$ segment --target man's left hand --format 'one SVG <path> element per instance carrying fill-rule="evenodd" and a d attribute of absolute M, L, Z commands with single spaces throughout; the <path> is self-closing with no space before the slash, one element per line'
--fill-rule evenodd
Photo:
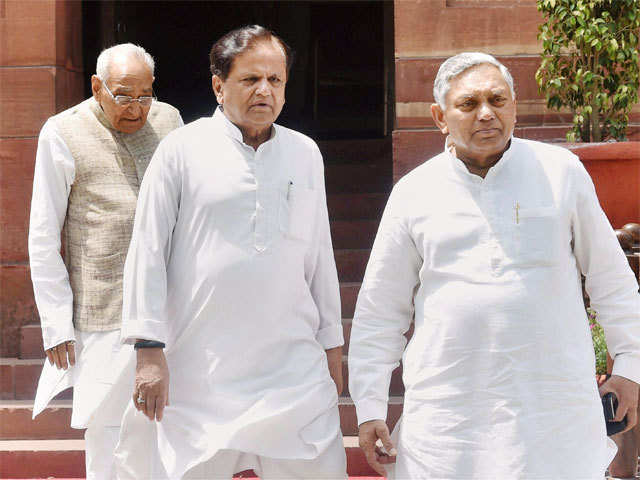
<path fill-rule="evenodd" d="M 162 419 L 165 406 L 169 404 L 169 371 L 164 353 L 162 348 L 141 348 L 137 350 L 137 360 L 135 386 L 133 394 L 133 401 L 135 408 L 143 413 L 151 420 L 161 421 Z"/>
<path fill-rule="evenodd" d="M 621 421 L 627 415 L 627 427 L 624 432 L 631 430 L 636 425 L 638 418 L 638 408 L 639 386 L 638 384 L 624 377 L 616 375 L 612 375 L 609 380 L 604 383 L 599 389 L 599 393 L 601 397 L 607 393 L 612 392 L 616 395 L 618 402 L 618 407 L 613 421 Z"/>
<path fill-rule="evenodd" d="M 342 392 L 343 388 L 342 363 L 342 347 L 340 346 L 325 351 L 327 356 L 328 366 L 330 375 L 335 383 L 338 394 L 339 396 Z"/>

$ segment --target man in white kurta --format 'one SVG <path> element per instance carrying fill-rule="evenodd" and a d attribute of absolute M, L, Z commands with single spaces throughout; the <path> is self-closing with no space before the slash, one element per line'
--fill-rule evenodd
<path fill-rule="evenodd" d="M 601 393 L 615 391 L 632 423 L 640 378 L 640 307 L 638 286 L 597 199 L 592 181 L 576 156 L 559 147 L 512 137 L 515 109 L 513 93 L 492 56 L 465 53 L 448 61 L 448 88 L 435 94 L 441 109 L 433 114 L 439 127 L 449 136 L 446 150 L 409 173 L 395 185 L 382 219 L 355 310 L 349 356 L 350 392 L 355 401 L 362 444 L 375 468 L 392 460 L 382 452 L 374 453 L 371 441 L 379 437 L 397 457 L 392 479 L 507 479 L 524 478 L 601 479 L 616 450 L 607 438 L 594 370 L 594 353 L 581 293 L 580 272 L 586 276 L 586 288 L 607 337 L 608 348 L 615 360 L 612 378 Z M 403 415 L 390 441 L 385 424 L 390 376 L 402 357 L 405 392 Z M 404 335 L 414 320 L 416 328 L 407 346 Z M 497 151 L 484 164 L 482 154 Z"/>
<path fill-rule="evenodd" d="M 74 390 L 71 424 L 72 428 L 85 428 L 86 471 L 88 479 L 115 479 L 113 452 L 118 441 L 120 420 L 131 394 L 134 376 L 133 352 L 130 346 L 121 347 L 119 332 L 122 271 L 130 234 L 139 182 L 161 136 L 182 124 L 179 112 L 168 104 L 152 101 L 153 60 L 141 47 L 124 43 L 103 51 L 98 60 L 97 74 L 92 77 L 93 97 L 49 119 L 40 132 L 36 157 L 29 234 L 30 266 L 35 298 L 41 320 L 44 348 L 48 358 L 40 378 L 32 416 L 37 416 L 57 393 L 71 386 Z M 64 229 L 65 259 L 61 258 L 61 233 Z M 105 290 L 108 305 L 103 308 L 103 297 L 94 291 Z"/>
<path fill-rule="evenodd" d="M 159 396 L 153 397 L 153 387 L 143 381 L 147 351 L 138 350 L 138 408 L 149 415 L 149 404 L 154 401 L 156 423 L 150 422 L 131 406 L 125 416 L 122 439 L 118 449 L 120 478 L 227 478 L 244 469 L 253 469 L 263 478 L 345 478 L 346 465 L 337 409 L 338 390 L 329 370 L 326 350 L 339 353 L 343 340 L 340 316 L 339 291 L 330 235 L 321 154 L 313 141 L 301 134 L 271 123 L 280 111 L 279 98 L 285 87 L 274 78 L 285 78 L 285 58 L 280 41 L 260 27 L 245 27 L 255 40 L 232 58 L 228 76 L 214 68 L 214 88 L 221 106 L 211 118 L 202 118 L 170 134 L 158 147 L 141 188 L 132 240 L 125 268 L 123 339 L 132 343 L 139 340 L 162 342 L 170 376 L 167 407 L 158 415 Z M 264 122 L 264 137 L 256 143 L 247 124 Z M 246 68 L 258 79 L 253 82 L 241 81 L 240 93 L 232 87 L 237 78 L 245 79 Z M 157 455 L 143 437 L 158 445 Z M 241 102 L 241 93 L 247 93 L 248 105 Z M 275 107 L 253 109 L 254 105 Z"/>

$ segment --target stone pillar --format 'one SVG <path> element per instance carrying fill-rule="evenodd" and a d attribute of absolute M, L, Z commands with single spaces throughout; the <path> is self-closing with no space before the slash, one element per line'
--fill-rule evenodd
<path fill-rule="evenodd" d="M 19 354 L 20 326 L 39 321 L 34 303 L 28 264 L 27 239 L 34 164 L 38 133 L 47 118 L 83 99 L 82 37 L 81 33 L 82 21 L 81 2 L 69 0 L 0 0 L 0 339 L 0 357 L 15 357 Z"/>

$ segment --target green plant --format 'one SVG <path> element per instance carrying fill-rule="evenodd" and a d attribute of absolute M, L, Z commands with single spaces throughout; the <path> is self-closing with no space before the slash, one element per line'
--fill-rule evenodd
<path fill-rule="evenodd" d="M 606 341 L 603 329 L 596 319 L 596 312 L 589 308 L 587 310 L 595 354 L 596 360 L 596 374 L 607 374 L 607 348 Z"/>
<path fill-rule="evenodd" d="M 539 27 L 538 39 L 542 41 L 541 65 L 536 73 L 536 80 L 541 93 L 545 95 L 548 107 L 554 109 L 568 107 L 573 113 L 573 127 L 567 134 L 567 141 L 599 142 L 610 138 L 624 140 L 630 111 L 638 99 L 639 76 L 638 55 L 638 36 L 640 25 L 640 2 L 636 0 L 537 0 L 538 10 L 543 13 L 544 21 Z"/>

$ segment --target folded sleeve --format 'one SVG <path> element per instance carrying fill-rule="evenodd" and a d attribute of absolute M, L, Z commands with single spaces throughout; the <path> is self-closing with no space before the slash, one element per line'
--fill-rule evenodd
<path fill-rule="evenodd" d="M 29 259 L 34 295 L 41 322 L 44 350 L 66 341 L 75 339 L 73 324 L 73 296 L 66 267 L 61 255 L 61 232 L 64 225 L 69 195 L 75 174 L 75 164 L 69 149 L 57 132 L 54 120 L 50 119 L 42 128 L 38 141 L 35 165 L 28 240 Z"/>
<path fill-rule="evenodd" d="M 348 362 L 349 366 L 349 390 L 356 407 L 358 424 L 375 419 L 386 420 L 389 386 L 393 370 L 398 366 L 406 344 L 405 334 L 412 323 L 414 312 L 413 301 L 414 293 L 419 282 L 419 270 L 422 265 L 422 259 L 410 233 L 407 217 L 408 213 L 402 195 L 397 186 L 392 192 L 384 212 L 373 247 L 357 302 L 351 333 Z"/>
<path fill-rule="evenodd" d="M 597 319 L 604 329 L 608 350 L 614 361 L 613 373 L 627 378 L 640 384 L 640 296 L 638 292 L 638 284 L 611 226 L 600 206 L 593 183 L 583 166 L 579 164 L 573 177 L 573 187 L 576 191 L 574 213 L 572 220 L 574 244 L 574 253 L 585 279 L 585 287 L 590 299 L 591 306 L 597 313 Z"/>
<path fill-rule="evenodd" d="M 123 280 L 123 303 L 121 339 L 124 343 L 135 343 L 136 339 L 154 340 L 169 344 L 169 328 L 166 311 L 167 293 L 167 269 L 171 248 L 172 235 L 179 211 L 181 187 L 181 170 L 177 167 L 178 161 L 176 149 L 166 138 L 161 142 L 153 156 L 142 182 L 138 199 L 132 236 L 125 264 Z"/>

